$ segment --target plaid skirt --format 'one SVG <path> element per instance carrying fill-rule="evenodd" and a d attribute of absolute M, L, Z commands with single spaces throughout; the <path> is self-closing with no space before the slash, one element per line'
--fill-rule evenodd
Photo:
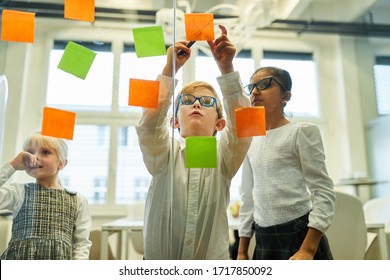
<path fill-rule="evenodd" d="M 254 223 L 256 242 L 256 247 L 254 252 L 253 259 L 262 260 L 287 260 L 298 251 L 305 237 L 308 230 L 308 219 L 309 213 L 303 216 L 289 222 L 269 227 L 262 227 Z M 316 260 L 332 260 L 333 258 L 328 241 L 325 235 L 323 235 L 314 258 Z"/>

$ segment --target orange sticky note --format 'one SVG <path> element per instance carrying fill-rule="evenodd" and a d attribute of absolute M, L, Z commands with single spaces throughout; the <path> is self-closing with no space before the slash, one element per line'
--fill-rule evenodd
<path fill-rule="evenodd" d="M 210 41 L 214 40 L 214 15 L 210 13 L 193 13 L 184 15 L 186 32 L 186 40 L 189 41 L 202 41 L 200 40 Z"/>
<path fill-rule="evenodd" d="M 94 22 L 95 18 L 95 0 L 65 0 L 64 5 L 64 18 L 85 21 L 90 22 Z"/>
<path fill-rule="evenodd" d="M 10 41 L 21 42 L 34 43 L 35 23 L 35 13 L 15 11 L 9 10 L 3 10 L 2 15 L 2 25 L 1 40 Z"/>
<path fill-rule="evenodd" d="M 73 136 L 74 130 L 76 113 L 62 110 L 48 107 L 44 107 L 43 114 L 42 131 L 42 135 L 45 135 L 59 138 L 63 138 L 73 140 Z"/>
<path fill-rule="evenodd" d="M 159 81 L 144 80 L 138 79 L 130 79 L 129 86 L 129 100 L 128 105 L 143 107 L 148 108 L 158 108 L 159 85 Z"/>
<path fill-rule="evenodd" d="M 236 121 L 237 137 L 241 138 L 246 137 L 266 135 L 265 112 L 264 106 L 257 106 L 259 107 L 241 108 L 236 110 Z"/>

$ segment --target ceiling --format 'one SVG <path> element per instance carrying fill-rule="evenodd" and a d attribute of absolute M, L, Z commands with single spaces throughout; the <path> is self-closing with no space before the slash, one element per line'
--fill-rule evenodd
<path fill-rule="evenodd" d="M 283 31 L 306 32 L 316 32 L 341 33 L 353 35 L 374 36 L 390 37 L 390 0 L 213 0 L 111 0 L 95 0 L 96 10 L 95 20 L 112 20 L 154 22 L 157 11 L 163 8 L 172 8 L 173 3 L 186 12 L 206 12 L 218 5 L 225 7 L 233 5 L 239 7 L 241 12 L 246 9 L 248 19 L 257 16 L 253 13 L 256 9 L 249 10 L 254 3 L 265 2 L 273 4 L 275 8 L 273 23 L 266 28 L 261 29 L 270 29 Z M 38 17 L 58 17 L 63 16 L 63 8 L 64 0 L 36 0 L 22 1 L 0 0 L 0 9 L 11 8 L 28 11 L 35 11 Z M 222 8 L 213 11 L 216 17 L 238 16 L 231 9 Z M 258 18 L 253 18 L 252 21 L 258 21 Z"/>

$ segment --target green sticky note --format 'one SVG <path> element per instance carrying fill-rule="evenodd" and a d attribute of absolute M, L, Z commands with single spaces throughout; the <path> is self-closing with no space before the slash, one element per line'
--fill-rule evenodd
<path fill-rule="evenodd" d="M 161 26 L 151 26 L 153 27 L 134 28 L 133 31 L 134 42 L 136 54 L 138 58 L 142 57 L 157 56 L 166 54 L 166 46 L 165 46 L 163 30 Z"/>
<path fill-rule="evenodd" d="M 59 63 L 58 68 L 73 75 L 82 79 L 85 79 L 94 60 L 96 56 L 96 53 L 76 43 L 69 41 L 66 47 L 63 55 Z"/>
<path fill-rule="evenodd" d="M 191 137 L 186 137 L 186 168 L 217 168 L 217 153 L 216 138 L 211 136 L 210 137 L 196 136 Z"/>

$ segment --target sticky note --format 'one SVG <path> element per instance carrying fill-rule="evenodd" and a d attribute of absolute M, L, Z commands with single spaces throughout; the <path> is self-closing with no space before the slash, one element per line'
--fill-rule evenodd
<path fill-rule="evenodd" d="M 264 106 L 257 106 L 259 107 L 241 108 L 236 110 L 236 121 L 237 137 L 241 138 L 244 137 L 259 136 L 266 135 L 265 112 Z"/>
<path fill-rule="evenodd" d="M 34 42 L 35 24 L 35 13 L 15 11 L 9 10 L 2 10 L 2 25 L 1 40 L 8 41 L 21 42 L 32 43 Z"/>
<path fill-rule="evenodd" d="M 58 68 L 73 75 L 82 79 L 85 79 L 96 56 L 96 53 L 76 43 L 69 41 L 66 47 L 63 55 L 59 63 Z"/>
<path fill-rule="evenodd" d="M 144 57 L 164 55 L 166 54 L 166 49 L 163 30 L 161 26 L 154 26 L 150 27 L 137 28 L 133 29 L 134 44 L 137 57 L 139 58 Z"/>
<path fill-rule="evenodd" d="M 184 15 L 186 32 L 186 41 L 199 41 L 203 40 L 210 41 L 214 40 L 214 18 L 213 14 L 209 13 L 193 13 Z"/>
<path fill-rule="evenodd" d="M 217 168 L 217 150 L 216 137 L 210 136 L 192 136 L 186 138 L 186 168 Z"/>
<path fill-rule="evenodd" d="M 42 130 L 42 135 L 44 135 L 72 140 L 73 140 L 76 113 L 72 112 L 66 111 L 54 108 L 44 107 L 43 114 Z"/>
<path fill-rule="evenodd" d="M 159 81 L 155 81 L 138 79 L 130 79 L 129 84 L 129 98 L 128 105 L 137 106 L 147 108 L 158 108 L 159 85 Z"/>
<path fill-rule="evenodd" d="M 95 0 L 65 0 L 64 3 L 64 18 L 77 20 L 89 22 L 94 22 L 95 18 Z"/>

